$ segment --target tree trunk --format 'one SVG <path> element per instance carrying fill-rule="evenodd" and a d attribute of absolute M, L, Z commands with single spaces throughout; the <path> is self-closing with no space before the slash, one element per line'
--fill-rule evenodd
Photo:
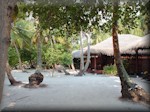
<path fill-rule="evenodd" d="M 44 75 L 41 74 L 42 65 L 42 61 L 41 56 L 42 56 L 42 52 L 41 49 L 42 51 L 41 42 L 41 38 L 40 38 L 42 34 L 41 33 L 43 32 L 39 31 L 37 35 L 37 65 L 35 73 L 30 75 L 29 78 L 29 84 L 25 85 L 25 87 L 30 87 L 28 88 L 33 87 L 37 87 L 39 84 L 40 86 L 40 84 L 43 80 L 44 79 Z"/>
<path fill-rule="evenodd" d="M 52 39 L 54 44 L 56 44 L 56 41 L 54 36 L 52 34 Z"/>
<path fill-rule="evenodd" d="M 39 33 L 37 39 L 37 70 L 41 70 L 42 66 L 41 55 L 42 55 L 41 52 L 41 37 L 40 39 L 41 33 Z"/>
<path fill-rule="evenodd" d="M 0 19 L 0 103 L 1 101 L 3 89 L 4 80 L 5 74 L 5 70 L 7 57 L 8 47 L 10 43 L 10 38 L 11 24 L 13 21 L 12 16 L 14 11 L 13 10 L 15 5 L 17 1 L 18 0 L 9 1 L 11 0 L 0 0 L 0 16 L 1 14 Z"/>
<path fill-rule="evenodd" d="M 80 57 L 80 71 L 83 71 L 84 67 L 84 60 L 83 47 L 82 37 L 83 37 L 82 33 L 83 33 L 81 28 L 80 37 L 80 48 L 81 52 Z"/>
<path fill-rule="evenodd" d="M 64 66 L 55 64 L 55 66 L 54 64 L 55 68 L 58 72 L 62 72 L 62 70 L 65 74 L 66 75 L 70 75 L 70 73 L 66 71 L 66 70 Z"/>
<path fill-rule="evenodd" d="M 84 59 L 83 48 L 83 44 L 82 40 L 83 36 L 82 28 L 81 27 L 80 38 L 80 52 L 81 50 L 80 55 L 80 70 L 78 74 L 75 76 L 82 76 L 84 73 Z"/>
<path fill-rule="evenodd" d="M 90 62 L 90 35 L 88 34 L 86 34 L 87 39 L 88 43 L 87 58 L 87 61 L 84 68 L 84 72 L 88 69 Z"/>
<path fill-rule="evenodd" d="M 54 48 L 52 37 L 51 36 L 50 42 L 51 48 Z"/>
<path fill-rule="evenodd" d="M 125 98 L 130 99 L 137 102 L 142 101 L 148 103 L 150 103 L 150 95 L 143 90 L 143 89 L 133 82 L 132 81 L 129 77 L 129 76 L 124 67 L 122 62 L 120 53 L 119 49 L 118 36 L 117 32 L 118 28 L 117 24 L 118 18 L 118 2 L 116 2 L 118 1 L 114 2 L 114 6 L 113 19 L 112 32 L 113 42 L 114 54 L 115 62 L 117 69 L 118 74 L 120 78 L 121 84 L 122 90 L 121 88 L 122 98 Z"/>
<path fill-rule="evenodd" d="M 74 62 L 72 60 L 71 68 L 74 72 L 75 71 Z"/>
<path fill-rule="evenodd" d="M 7 60 L 6 65 L 6 73 L 11 84 L 12 85 L 16 85 L 21 84 L 21 81 L 16 81 L 12 75 L 11 70 L 11 68 Z"/>
<path fill-rule="evenodd" d="M 87 50 L 87 61 L 84 67 L 84 59 L 82 58 L 83 57 L 83 47 L 82 47 L 82 44 L 80 44 L 81 45 L 81 58 L 83 60 L 83 62 L 80 62 L 80 66 L 82 69 L 80 69 L 79 73 L 76 76 L 82 76 L 86 70 L 87 70 L 90 62 L 90 35 L 89 34 L 85 34 L 86 37 L 87 38 L 88 44 L 87 46 L 88 46 L 88 50 Z M 84 34 L 81 34 L 81 36 Z M 80 41 L 81 43 L 82 41 Z M 83 63 L 83 66 L 82 63 Z M 81 32 L 82 33 L 82 32 Z M 82 67 L 81 67 L 82 66 Z"/>
<path fill-rule="evenodd" d="M 14 43 L 14 44 L 18 58 L 19 62 L 19 69 L 21 69 L 23 71 L 22 63 L 19 51 L 17 46 L 15 42 Z"/>

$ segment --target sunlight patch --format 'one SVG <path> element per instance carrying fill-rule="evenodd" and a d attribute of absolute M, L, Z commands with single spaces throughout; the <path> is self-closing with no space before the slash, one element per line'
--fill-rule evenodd
<path fill-rule="evenodd" d="M 120 80 L 114 80 L 115 82 L 119 82 L 120 84 Z"/>
<path fill-rule="evenodd" d="M 113 85 L 113 87 L 120 87 L 117 85 Z"/>
<path fill-rule="evenodd" d="M 10 96 L 10 93 L 6 93 L 6 96 Z"/>
<path fill-rule="evenodd" d="M 11 102 L 7 107 L 13 107 L 17 104 L 15 102 Z"/>

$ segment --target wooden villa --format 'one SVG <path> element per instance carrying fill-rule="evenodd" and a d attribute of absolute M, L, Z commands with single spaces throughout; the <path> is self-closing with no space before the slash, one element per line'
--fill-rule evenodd
<path fill-rule="evenodd" d="M 150 48 L 149 39 L 148 35 L 144 37 L 139 37 L 134 35 L 128 34 L 121 34 L 123 35 L 118 35 L 120 51 L 122 60 L 123 60 L 126 69 L 129 74 L 136 73 L 147 72 L 145 71 L 150 72 Z M 114 54 L 113 50 L 112 37 L 109 38 L 97 44 L 90 47 L 91 61 L 88 69 L 87 72 L 98 73 L 103 73 L 103 68 L 104 66 L 114 64 L 114 59 L 113 54 Z M 75 67 L 78 69 L 80 68 L 80 57 L 81 51 L 79 50 L 75 51 L 72 54 L 74 58 Z M 85 60 L 86 62 L 87 47 L 85 47 L 83 51 Z"/>

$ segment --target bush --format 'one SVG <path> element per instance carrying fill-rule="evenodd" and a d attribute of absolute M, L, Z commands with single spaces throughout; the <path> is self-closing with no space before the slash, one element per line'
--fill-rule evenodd
<path fill-rule="evenodd" d="M 61 64 L 65 66 L 71 65 L 72 61 L 72 57 L 71 53 L 64 52 L 63 54 L 62 52 L 61 60 Z"/>
<path fill-rule="evenodd" d="M 18 64 L 18 56 L 17 56 L 15 48 L 11 47 L 9 47 L 8 52 L 8 60 L 11 67 L 16 67 Z"/>
<path fill-rule="evenodd" d="M 60 63 L 60 59 L 62 54 L 60 50 L 52 48 L 48 48 L 45 53 L 44 55 L 47 66 L 52 66 L 54 64 L 59 64 Z"/>
<path fill-rule="evenodd" d="M 72 62 L 72 57 L 71 53 L 67 52 L 63 47 L 64 46 L 58 45 L 56 43 L 55 48 L 47 48 L 45 51 L 44 55 L 43 56 L 46 63 L 46 66 L 50 66 L 49 67 L 55 64 L 62 64 L 63 66 L 67 66 L 71 64 Z"/>
<path fill-rule="evenodd" d="M 115 75 L 117 75 L 117 70 L 116 65 L 106 65 L 108 66 L 104 66 L 103 71 L 104 74 Z"/>

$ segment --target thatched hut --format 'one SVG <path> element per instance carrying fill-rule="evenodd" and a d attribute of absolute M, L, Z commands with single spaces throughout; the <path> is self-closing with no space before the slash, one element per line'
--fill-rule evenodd
<path fill-rule="evenodd" d="M 138 40 L 134 42 L 131 42 L 133 43 L 129 45 L 126 49 L 134 50 L 137 49 L 149 49 L 150 47 L 150 34 L 148 34 L 144 36 Z"/>
<path fill-rule="evenodd" d="M 95 45 L 91 46 L 90 50 L 91 56 L 91 62 L 89 67 L 88 72 L 92 72 L 101 73 L 103 72 L 103 67 L 107 65 L 113 64 L 114 63 L 114 59 L 113 54 L 114 54 L 113 49 L 112 37 L 109 38 Z M 138 36 L 133 35 L 129 34 L 121 34 L 123 35 L 118 35 L 120 51 L 122 59 L 125 60 L 126 68 L 129 70 L 126 70 L 130 73 L 134 73 L 138 72 L 136 68 L 136 70 L 133 69 L 136 67 L 132 68 L 131 68 L 130 64 L 136 66 L 134 65 L 138 65 L 136 57 L 137 57 L 137 52 L 134 47 L 136 46 L 136 47 L 138 46 L 134 44 L 136 43 L 140 46 L 137 48 L 143 47 L 141 48 L 149 47 L 147 46 L 149 45 L 144 43 L 146 37 L 147 40 L 148 36 L 141 38 Z M 79 63 L 80 54 L 81 53 L 79 49 L 78 51 L 73 52 L 72 54 L 76 61 L 77 58 Z M 143 56 L 148 55 L 149 52 L 146 50 L 138 50 L 138 55 L 142 55 Z M 83 51 L 86 59 L 87 50 L 87 47 L 85 47 Z M 142 42 L 143 40 L 143 44 L 139 44 L 141 40 Z M 144 70 L 140 70 L 140 72 L 142 71 Z M 77 64 L 79 65 L 81 64 Z M 135 49 L 132 49 L 133 48 Z"/>
<path fill-rule="evenodd" d="M 114 52 L 113 50 L 113 46 L 112 37 L 109 38 L 95 45 L 91 48 L 91 54 L 103 54 L 109 56 L 113 56 Z M 127 50 L 127 46 L 131 44 L 131 43 L 140 39 L 140 37 L 138 36 L 133 35 L 129 34 L 121 34 L 123 35 L 118 35 L 119 43 L 120 53 L 122 54 L 127 53 L 131 53 L 131 52 Z"/>
<path fill-rule="evenodd" d="M 133 72 L 139 74 L 145 73 L 146 72 L 150 73 L 150 34 L 146 35 L 138 40 L 131 43 L 126 49 L 127 51 L 131 51 L 132 53 L 133 54 L 127 57 L 131 57 L 128 60 L 129 63 L 127 63 L 131 66 L 127 67 L 127 69 L 130 73 Z M 124 57 L 128 55 L 124 54 L 123 54 Z"/>
<path fill-rule="evenodd" d="M 105 40 L 95 45 L 91 45 L 90 48 L 91 49 L 90 52 L 92 54 L 103 54 L 108 56 L 112 56 L 114 54 L 113 49 L 112 37 L 111 37 L 109 38 L 108 38 Z M 121 34 L 123 35 L 118 35 L 120 51 L 121 54 L 126 53 L 130 53 L 132 52 L 128 51 L 129 47 L 127 46 L 138 40 L 140 40 L 140 37 L 138 36 L 133 35 L 129 34 Z M 76 50 L 72 52 L 73 59 L 74 58 L 80 58 L 81 54 L 81 50 Z M 87 53 L 87 47 L 86 47 L 82 49 L 84 50 L 83 51 L 84 55 L 88 54 Z"/>

